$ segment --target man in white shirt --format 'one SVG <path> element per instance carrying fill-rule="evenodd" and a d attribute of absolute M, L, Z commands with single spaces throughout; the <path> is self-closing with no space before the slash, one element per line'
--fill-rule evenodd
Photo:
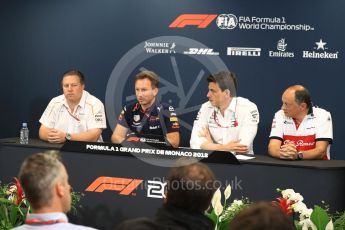
<path fill-rule="evenodd" d="M 68 219 L 65 213 L 69 211 L 71 207 L 71 187 L 68 181 L 68 175 L 65 167 L 62 163 L 56 150 L 44 153 L 39 153 L 32 155 L 25 159 L 20 169 L 19 175 L 19 179 L 24 191 L 26 197 L 31 205 L 32 213 L 28 214 L 24 225 L 14 228 L 16 230 L 39 229 L 52 230 L 59 229 L 70 230 L 79 229 L 91 230 L 95 228 L 86 227 L 79 225 L 68 223 Z"/>
<path fill-rule="evenodd" d="M 269 154 L 274 157 L 287 160 L 318 159 L 330 160 L 330 144 L 332 143 L 333 135 L 331 114 L 326 110 L 312 106 L 310 94 L 308 90 L 303 85 L 293 85 L 286 89 L 282 97 L 282 109 L 275 113 L 274 119 L 273 119 L 268 150 Z"/>
<path fill-rule="evenodd" d="M 207 80 L 209 84 L 207 98 L 208 96 L 209 101 L 203 104 L 200 109 L 196 119 L 194 123 L 190 142 L 191 148 L 198 149 L 228 151 L 239 154 L 253 154 L 253 141 L 256 135 L 259 121 L 259 113 L 256 105 L 247 99 L 236 96 L 237 86 L 237 81 L 234 73 L 227 71 L 221 71 L 208 77 Z"/>
<path fill-rule="evenodd" d="M 106 127 L 106 120 L 104 106 L 101 101 L 84 90 L 85 86 L 84 80 L 84 76 L 79 70 L 70 70 L 63 74 L 62 81 L 63 95 L 53 98 L 48 105 L 40 119 L 41 126 L 39 130 L 39 135 L 40 139 L 53 143 L 63 143 L 67 140 L 84 141 L 102 141 L 101 133 Z"/>

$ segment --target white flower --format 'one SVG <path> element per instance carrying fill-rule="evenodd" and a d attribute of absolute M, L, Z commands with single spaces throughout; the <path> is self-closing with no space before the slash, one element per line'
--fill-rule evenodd
<path fill-rule="evenodd" d="M 226 188 L 224 192 L 225 200 L 226 200 L 230 197 L 231 193 L 231 188 L 230 183 Z"/>
<path fill-rule="evenodd" d="M 17 187 L 15 185 L 11 185 L 6 192 L 7 195 L 11 195 L 16 193 L 17 191 Z"/>
<path fill-rule="evenodd" d="M 223 207 L 221 203 L 220 204 L 220 200 L 219 202 L 215 204 L 214 211 L 217 217 L 218 216 L 223 212 Z"/>
<path fill-rule="evenodd" d="M 286 189 L 281 192 L 283 198 L 288 199 L 294 194 L 295 194 L 294 190 L 292 189 Z"/>
<path fill-rule="evenodd" d="M 234 200 L 233 203 L 234 205 L 239 206 L 243 205 L 243 201 L 241 200 Z"/>
<path fill-rule="evenodd" d="M 241 200 L 236 200 L 236 199 L 230 204 L 232 205 L 228 206 L 227 210 L 232 211 L 237 209 L 237 208 L 242 206 L 243 205 L 243 201 Z"/>
<path fill-rule="evenodd" d="M 313 211 L 313 209 L 303 209 L 300 213 L 300 220 L 302 220 L 310 218 L 311 214 Z"/>
<path fill-rule="evenodd" d="M 300 223 L 302 226 L 302 230 L 309 230 L 310 227 L 312 230 L 317 230 L 317 228 L 313 222 L 309 219 L 305 219 L 305 220 L 300 221 Z"/>
<path fill-rule="evenodd" d="M 211 203 L 214 210 L 216 205 L 216 204 L 220 203 L 221 199 L 221 193 L 219 187 L 216 192 L 214 193 Z"/>
<path fill-rule="evenodd" d="M 291 206 L 295 212 L 301 213 L 308 209 L 306 205 L 302 202 L 299 202 L 295 203 Z"/>
<path fill-rule="evenodd" d="M 334 228 L 332 220 L 331 219 L 327 225 L 326 224 L 325 230 L 333 230 Z"/>
<path fill-rule="evenodd" d="M 290 195 L 289 200 L 291 200 L 297 203 L 303 201 L 304 198 L 303 197 L 300 193 L 294 193 Z"/>

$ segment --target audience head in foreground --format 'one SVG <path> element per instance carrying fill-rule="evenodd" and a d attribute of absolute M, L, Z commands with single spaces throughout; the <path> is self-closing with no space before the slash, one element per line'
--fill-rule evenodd
<path fill-rule="evenodd" d="M 259 202 L 251 205 L 243 210 L 238 214 L 233 219 L 230 224 L 229 229 L 234 230 L 294 230 L 295 228 L 293 224 L 293 220 L 288 217 L 280 208 L 268 202 Z"/>
<path fill-rule="evenodd" d="M 166 202 L 156 213 L 156 222 L 171 229 L 213 229 L 213 222 L 204 215 L 204 211 L 209 207 L 211 200 L 216 189 L 215 186 L 215 176 L 208 166 L 194 159 L 181 158 L 177 161 L 175 166 L 171 168 L 167 176 Z"/>
<path fill-rule="evenodd" d="M 118 226 L 117 230 L 132 229 L 144 230 L 145 229 L 167 229 L 192 230 L 196 229 L 201 230 L 210 230 L 214 229 L 213 223 L 209 218 L 204 215 L 204 211 L 209 207 L 211 200 L 216 189 L 215 187 L 215 177 L 212 171 L 204 164 L 192 159 L 182 158 L 177 161 L 175 166 L 171 168 L 167 176 L 166 182 L 167 182 L 166 198 L 164 203 L 161 208 L 157 211 L 155 219 L 153 220 L 146 218 L 140 218 L 132 220 L 128 220 L 122 223 Z"/>
<path fill-rule="evenodd" d="M 167 176 L 167 182 L 166 201 L 167 205 L 171 205 L 175 207 L 180 208 L 187 211 L 198 213 L 203 213 L 209 206 L 211 200 L 216 189 L 214 186 L 215 176 L 208 166 L 194 159 L 181 158 L 177 161 L 175 166 L 171 168 Z"/>
<path fill-rule="evenodd" d="M 27 157 L 21 166 L 19 174 L 19 179 L 28 200 L 31 206 L 33 213 L 28 214 L 25 224 L 15 229 L 33 229 L 37 228 L 52 229 L 92 229 L 86 227 L 70 224 L 65 213 L 69 211 L 71 207 L 71 187 L 68 181 L 68 175 L 66 170 L 57 151 L 48 151 L 50 152 L 38 153 Z"/>

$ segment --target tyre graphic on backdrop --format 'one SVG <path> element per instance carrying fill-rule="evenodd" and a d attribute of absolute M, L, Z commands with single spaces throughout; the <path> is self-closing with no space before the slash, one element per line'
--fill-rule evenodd
<path fill-rule="evenodd" d="M 117 118 L 121 111 L 124 105 L 136 101 L 134 90 L 134 77 L 140 70 L 147 69 L 154 71 L 160 76 L 160 83 L 159 92 L 157 100 L 174 105 L 181 126 L 182 138 L 187 139 L 185 143 L 188 147 L 189 136 L 191 131 L 194 118 L 202 103 L 206 101 L 207 87 L 205 79 L 206 74 L 212 73 L 228 69 L 217 53 L 205 45 L 195 40 L 189 38 L 178 36 L 160 36 L 144 41 L 135 46 L 126 53 L 115 66 L 109 78 L 106 90 L 105 103 L 108 123 L 113 130 L 115 126 Z M 152 164 L 170 167 L 172 162 L 161 159 L 149 159 L 141 156 L 140 159 Z M 203 86 L 202 90 L 199 88 Z"/>

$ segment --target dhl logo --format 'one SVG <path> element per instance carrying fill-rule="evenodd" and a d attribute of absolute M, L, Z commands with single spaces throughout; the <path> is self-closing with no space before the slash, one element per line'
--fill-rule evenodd
<path fill-rule="evenodd" d="M 128 195 L 130 194 L 141 184 L 143 180 L 139 179 L 126 178 L 110 177 L 101 176 L 94 180 L 85 190 L 85 191 L 92 192 L 102 192 L 106 190 L 109 190 L 118 191 L 120 195 Z"/>
<path fill-rule="evenodd" d="M 218 16 L 215 14 L 183 14 L 179 16 L 168 26 L 171 28 L 184 28 L 185 26 L 192 25 L 196 26 L 199 28 L 205 28 Z"/>

